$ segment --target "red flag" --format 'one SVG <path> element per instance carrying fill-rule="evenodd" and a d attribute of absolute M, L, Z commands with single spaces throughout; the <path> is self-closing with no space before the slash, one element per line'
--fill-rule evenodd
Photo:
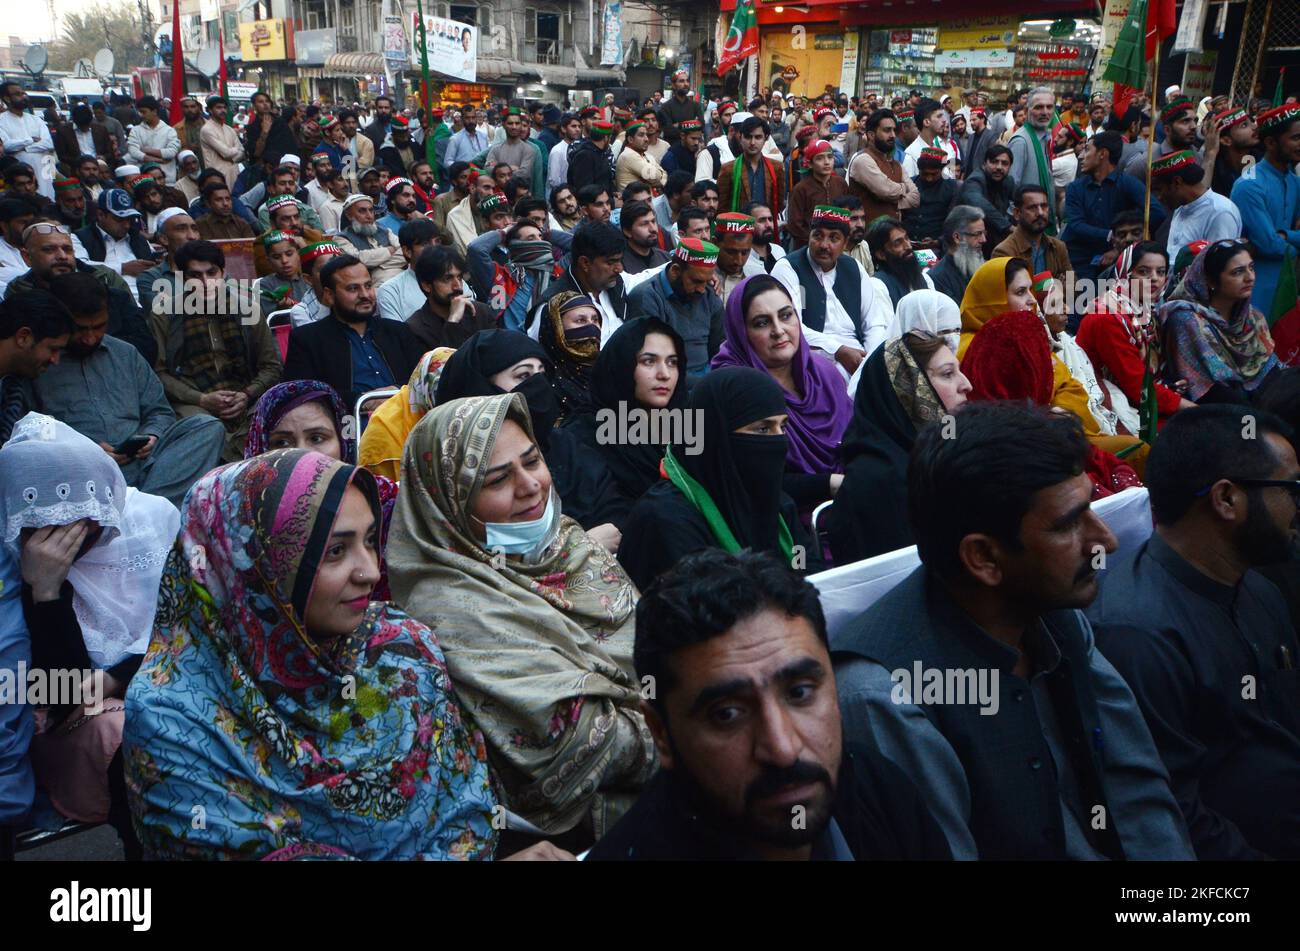
<path fill-rule="evenodd" d="M 1113 114 L 1117 117 L 1122 117 L 1127 111 L 1139 91 L 1131 86 L 1116 82 L 1114 86 L 1113 105 Z"/>
<path fill-rule="evenodd" d="M 1149 0 L 1146 27 L 1145 56 L 1148 61 L 1154 58 L 1157 45 L 1165 38 L 1176 33 L 1176 0 Z"/>
<path fill-rule="evenodd" d="M 184 58 L 181 41 L 181 33 L 179 17 L 179 0 L 173 0 L 172 53 L 171 105 L 169 119 L 170 125 L 181 121 L 182 116 L 181 101 L 185 94 Z"/>
<path fill-rule="evenodd" d="M 226 59 L 224 55 L 224 29 L 219 27 L 218 33 L 219 37 L 219 50 L 220 60 L 218 78 L 218 94 L 227 102 L 227 112 L 226 125 L 233 125 L 233 113 L 229 105 L 227 85 L 228 80 Z"/>

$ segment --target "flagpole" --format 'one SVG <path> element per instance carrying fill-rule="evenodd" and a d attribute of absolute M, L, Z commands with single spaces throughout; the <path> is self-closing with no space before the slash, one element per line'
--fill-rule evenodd
<path fill-rule="evenodd" d="M 432 102 L 430 77 L 427 48 L 427 37 L 421 0 L 417 0 L 418 37 L 421 57 L 422 87 L 422 99 L 425 112 L 425 145 L 426 161 L 430 163 L 436 171 L 438 167 L 436 161 L 436 145 L 432 136 L 431 116 Z"/>
<path fill-rule="evenodd" d="M 1160 46 L 1159 38 L 1157 38 L 1154 55 L 1152 74 L 1152 120 L 1150 125 L 1146 177 L 1146 196 L 1144 204 L 1144 240 L 1150 240 L 1150 224 L 1152 189 L 1151 181 L 1155 142 L 1155 126 L 1158 113 L 1157 109 L 1159 80 Z"/>

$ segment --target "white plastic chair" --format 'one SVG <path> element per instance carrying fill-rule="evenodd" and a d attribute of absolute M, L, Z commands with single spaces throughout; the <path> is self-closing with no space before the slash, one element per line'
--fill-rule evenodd
<path fill-rule="evenodd" d="M 360 440 L 371 415 L 386 400 L 399 392 L 399 387 L 389 387 L 375 389 L 364 393 L 357 399 L 354 410 L 355 436 L 354 444 L 356 448 L 354 455 L 359 455 Z M 353 458 L 352 462 L 357 463 L 357 458 Z"/>

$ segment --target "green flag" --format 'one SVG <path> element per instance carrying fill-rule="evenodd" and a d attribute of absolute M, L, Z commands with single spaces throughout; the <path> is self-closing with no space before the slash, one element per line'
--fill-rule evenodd
<path fill-rule="evenodd" d="M 1284 80 L 1286 67 L 1282 67 L 1280 71 L 1273 98 L 1273 106 L 1278 107 L 1282 105 L 1284 101 Z"/>
<path fill-rule="evenodd" d="M 1104 80 L 1120 83 L 1141 90 L 1145 88 L 1147 77 L 1146 67 L 1145 40 L 1148 0 L 1135 0 L 1116 40 L 1115 47 L 1102 75 Z"/>
<path fill-rule="evenodd" d="M 427 41 L 421 0 L 417 0 L 417 36 L 421 58 L 422 84 L 422 97 L 425 113 L 425 139 L 426 159 L 433 168 L 437 170 L 435 139 L 427 126 L 432 120 L 430 115 L 432 106 L 431 88 L 427 49 Z"/>
<path fill-rule="evenodd" d="M 749 56 L 759 51 L 759 34 L 756 14 L 753 0 L 740 0 L 735 11 L 728 33 L 719 51 L 717 74 L 721 76 Z"/>

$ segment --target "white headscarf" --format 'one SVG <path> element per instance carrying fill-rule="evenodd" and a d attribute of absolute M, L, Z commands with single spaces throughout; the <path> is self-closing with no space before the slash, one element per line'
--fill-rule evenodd
<path fill-rule="evenodd" d="M 943 337 L 948 347 L 956 355 L 960 341 L 961 315 L 959 306 L 947 295 L 933 289 L 923 289 L 910 292 L 900 299 L 896 311 L 901 335 L 913 330 L 924 331 Z"/>
<path fill-rule="evenodd" d="M 180 528 L 179 512 L 168 500 L 127 487 L 119 466 L 93 441 L 51 417 L 31 412 L 16 423 L 11 437 L 0 450 L 0 523 L 4 544 L 17 562 L 21 557 L 21 531 L 89 519 L 105 529 L 96 544 L 74 562 L 67 577 L 74 590 L 73 606 L 90 659 L 97 667 L 110 668 L 127 656 L 144 653 L 150 640 L 164 563 Z"/>

